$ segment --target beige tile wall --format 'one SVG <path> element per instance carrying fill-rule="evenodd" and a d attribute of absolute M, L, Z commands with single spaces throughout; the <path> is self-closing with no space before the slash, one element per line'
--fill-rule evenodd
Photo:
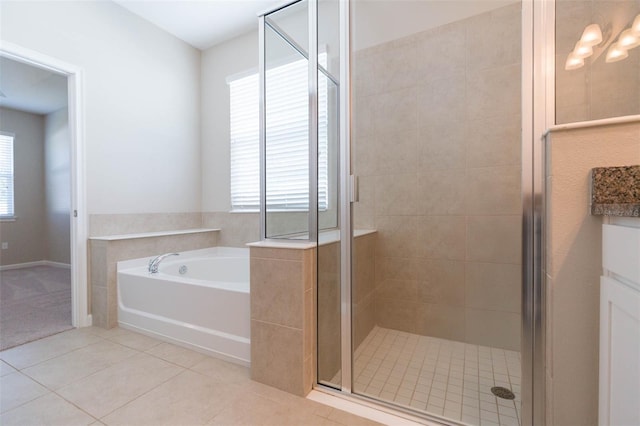
<path fill-rule="evenodd" d="M 352 266 L 353 274 L 352 293 L 353 347 L 357 349 L 362 342 L 373 328 L 375 324 L 375 305 L 374 301 L 375 279 L 375 260 L 376 240 L 377 234 L 373 233 L 354 238 L 353 249 L 353 262 Z"/>
<path fill-rule="evenodd" d="M 317 296 L 318 324 L 318 382 L 340 383 L 333 380 L 341 367 L 341 326 L 340 261 L 340 244 L 335 243 L 318 246 Z M 375 271 L 375 249 L 376 233 L 355 237 L 353 244 L 353 275 L 352 292 L 353 346 L 356 350 L 375 325 L 374 297 Z"/>
<path fill-rule="evenodd" d="M 218 242 L 220 246 L 235 247 L 245 247 L 246 243 L 259 241 L 259 213 L 202 212 L 192 213 L 155 213 L 133 214 L 94 214 L 89 216 L 90 226 L 89 236 L 93 237 L 151 232 L 195 228 L 217 228 L 221 229 Z"/>
<path fill-rule="evenodd" d="M 257 247 L 251 247 L 250 281 L 251 303 L 251 379 L 304 397 L 311 389 L 315 375 L 315 313 L 314 292 L 316 273 L 316 249 L 293 249 Z"/>
<path fill-rule="evenodd" d="M 599 281 L 602 270 L 601 232 L 602 217 L 590 216 L 589 180 L 591 168 L 640 164 L 640 123 L 635 123 L 556 132 L 552 133 L 547 143 L 547 189 L 546 236 L 547 336 L 547 416 L 545 425 L 596 425 L 598 420 Z"/>
<path fill-rule="evenodd" d="M 341 367 L 341 355 L 340 351 L 341 343 L 341 305 L 340 300 L 341 296 L 340 287 L 340 244 L 336 242 L 329 244 L 322 245 L 317 248 L 318 257 L 317 262 L 318 267 L 317 276 L 317 287 L 316 294 L 318 315 L 317 319 L 318 349 L 317 359 L 318 369 L 318 382 L 336 383 L 332 380 Z"/>
<path fill-rule="evenodd" d="M 194 228 L 202 228 L 202 214 L 199 212 L 185 212 L 183 213 L 151 213 L 129 214 L 93 214 L 89 215 L 89 237 L 130 234 Z"/>
<path fill-rule="evenodd" d="M 411 332 L 516 350 L 520 348 L 520 178 L 520 8 L 517 4 L 357 52 L 355 56 L 354 137 L 354 170 L 360 177 L 360 200 L 355 206 L 355 227 L 378 229 L 375 257 L 375 320 L 379 325 Z"/>
<path fill-rule="evenodd" d="M 260 222 L 259 213 L 241 213 L 219 212 L 202 212 L 202 226 L 208 228 L 220 228 L 218 244 L 224 247 L 245 247 L 247 243 L 260 241 Z"/>

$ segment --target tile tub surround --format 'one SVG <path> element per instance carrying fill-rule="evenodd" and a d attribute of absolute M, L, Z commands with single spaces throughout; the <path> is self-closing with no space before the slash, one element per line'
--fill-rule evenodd
<path fill-rule="evenodd" d="M 218 211 L 209 211 L 207 212 L 177 213 L 108 214 L 93 214 L 89 216 L 90 227 L 89 236 L 100 236 L 126 234 L 200 228 L 219 228 L 218 245 L 228 247 L 245 247 L 245 244 L 259 240 L 259 213 Z"/>
<path fill-rule="evenodd" d="M 7 426 L 46 424 L 73 425 L 77 424 L 140 425 L 310 425 L 341 426 L 352 425 L 373 426 L 377 423 L 313 401 L 295 396 L 250 380 L 247 368 L 119 328 L 105 330 L 94 326 L 65 332 L 0 353 L 0 424 Z"/>
<path fill-rule="evenodd" d="M 117 261 L 155 256 L 164 253 L 185 251 L 212 247 L 217 245 L 217 236 L 218 230 L 205 229 L 197 230 L 181 230 L 173 232 L 166 232 L 98 237 L 89 238 L 89 270 L 90 310 L 93 320 L 93 325 L 109 329 L 117 326 Z"/>
<path fill-rule="evenodd" d="M 353 164 L 360 183 L 360 201 L 354 204 L 354 226 L 378 230 L 375 254 L 375 319 L 378 326 L 424 335 L 513 350 L 520 348 L 521 179 L 520 126 L 520 4 L 515 4 L 404 38 L 355 52 L 354 65 L 354 115 Z"/>
<path fill-rule="evenodd" d="M 218 245 L 225 247 L 246 247 L 246 244 L 259 240 L 260 236 L 260 216 L 258 212 L 253 213 L 247 212 L 216 212 L 202 212 L 202 226 L 208 228 L 220 228 L 218 239 Z"/>
<path fill-rule="evenodd" d="M 596 215 L 621 216 L 632 217 L 640 217 L 640 165 L 633 166 L 595 168 L 591 170 L 591 214 Z"/>
<path fill-rule="evenodd" d="M 298 243 L 299 248 L 295 248 L 296 243 L 290 243 L 283 247 L 278 247 L 278 242 L 268 246 L 263 243 L 253 243 L 250 248 L 251 339 L 251 378 L 259 382 L 299 396 L 306 396 L 311 389 L 315 378 L 315 302 L 314 291 L 316 283 L 316 247 L 312 244 Z"/>
<path fill-rule="evenodd" d="M 181 213 L 148 213 L 126 214 L 93 214 L 89 215 L 89 237 L 141 233 L 207 227 L 202 225 L 202 213 L 198 212 Z"/>

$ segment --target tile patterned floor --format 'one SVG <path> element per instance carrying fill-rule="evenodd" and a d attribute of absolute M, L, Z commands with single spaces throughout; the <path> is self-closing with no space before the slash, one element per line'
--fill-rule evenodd
<path fill-rule="evenodd" d="M 399 331 L 375 327 L 355 352 L 355 376 L 354 391 L 363 394 L 473 425 L 492 426 L 520 426 L 520 378 L 521 372 L 519 352 L 480 346 L 431 337 L 421 336 Z M 490 391 L 493 386 L 506 387 L 514 392 L 515 400 L 508 400 L 495 397 Z"/>
<path fill-rule="evenodd" d="M 91 327 L 68 331 L 4 351 L 0 353 L 0 422 L 3 426 L 18 425 L 178 425 L 312 425 L 325 426 L 356 425 L 370 426 L 379 424 L 352 414 L 251 381 L 249 369 L 122 329 L 105 330 Z"/>

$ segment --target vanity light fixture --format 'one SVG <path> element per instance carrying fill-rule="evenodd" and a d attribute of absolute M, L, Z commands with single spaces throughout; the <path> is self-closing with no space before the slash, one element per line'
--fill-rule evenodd
<path fill-rule="evenodd" d="M 640 38 L 640 14 L 638 14 L 634 20 L 633 25 L 632 23 L 631 29 L 635 36 Z"/>
<path fill-rule="evenodd" d="M 568 55 L 565 65 L 565 70 L 573 70 L 584 66 L 584 59 L 592 55 L 593 53 L 593 47 L 601 43 L 602 41 L 602 32 L 598 24 L 589 24 L 584 30 L 580 39 L 576 44 L 573 51 Z"/>
<path fill-rule="evenodd" d="M 609 63 L 616 62 L 624 59 L 628 57 L 628 53 L 626 49 L 620 47 L 617 43 L 613 43 L 610 47 L 607 53 L 606 58 L 606 62 Z"/>
<path fill-rule="evenodd" d="M 628 53 L 627 51 L 636 47 L 640 46 L 640 14 L 635 17 L 635 18 L 630 28 L 623 31 L 620 34 L 616 43 L 612 44 L 607 52 L 606 61 L 608 63 L 620 61 L 628 57 Z"/>
<path fill-rule="evenodd" d="M 584 45 L 593 46 L 600 44 L 602 41 L 602 32 L 598 24 L 591 24 L 586 27 L 579 41 Z"/>
<path fill-rule="evenodd" d="M 580 39 L 576 44 L 573 51 L 569 55 L 565 64 L 565 70 L 572 70 L 580 68 L 584 65 L 584 59 L 593 54 L 593 47 L 602 42 L 602 32 L 598 24 L 590 24 L 584 30 Z M 611 44 L 607 52 L 605 62 L 610 63 L 620 61 L 628 57 L 628 50 L 640 46 L 640 13 L 635 18 L 630 27 L 621 32 L 616 42 Z"/>
<path fill-rule="evenodd" d="M 565 66 L 565 70 L 572 70 L 580 68 L 585 65 L 584 64 L 584 59 L 575 55 L 573 51 L 572 53 L 570 53 L 566 61 Z"/>
<path fill-rule="evenodd" d="M 640 45 L 640 36 L 636 36 L 633 32 L 631 28 L 629 28 L 622 32 L 619 37 L 617 43 L 620 48 L 627 50 L 634 48 Z"/>
<path fill-rule="evenodd" d="M 583 44 L 582 41 L 578 41 L 575 46 L 573 52 L 572 52 L 575 57 L 582 58 L 586 58 L 592 55 L 593 54 L 593 50 L 592 46 L 587 44 Z"/>

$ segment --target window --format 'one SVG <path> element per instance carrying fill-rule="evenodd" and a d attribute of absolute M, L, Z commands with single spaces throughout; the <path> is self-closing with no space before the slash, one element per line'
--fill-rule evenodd
<path fill-rule="evenodd" d="M 0 217 L 14 217 L 14 171 L 13 146 L 14 138 L 12 135 L 0 134 Z"/>
<path fill-rule="evenodd" d="M 271 81 L 266 94 L 270 107 L 267 111 L 266 123 L 278 123 L 270 129 L 268 164 L 277 164 L 297 166 L 269 170 L 269 184 L 267 188 L 268 206 L 270 210 L 300 211 L 308 210 L 309 185 L 308 154 L 308 116 L 299 112 L 307 110 L 307 61 L 303 59 L 267 70 L 267 78 Z M 230 114 L 231 206 L 233 211 L 259 211 L 260 194 L 259 135 L 259 77 L 257 73 L 230 81 Z M 319 72 L 318 87 L 318 206 L 322 210 L 328 209 L 328 110 L 327 79 Z M 318 56 L 321 64 L 326 64 L 326 52 Z"/>

